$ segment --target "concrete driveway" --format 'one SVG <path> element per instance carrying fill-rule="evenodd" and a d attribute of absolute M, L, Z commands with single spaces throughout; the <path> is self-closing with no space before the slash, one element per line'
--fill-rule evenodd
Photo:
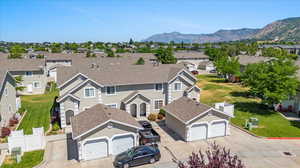
<path fill-rule="evenodd" d="M 214 142 L 229 149 L 240 157 L 247 167 L 248 168 L 280 168 L 284 167 L 293 168 L 300 168 L 300 140 L 268 140 L 254 137 L 234 127 L 231 127 L 231 135 L 229 136 L 216 138 L 203 141 L 191 142 L 187 143 L 183 141 L 175 134 L 164 126 L 156 126 L 155 129 L 161 136 L 161 143 L 159 147 L 161 151 L 162 157 L 159 162 L 152 165 L 145 165 L 141 167 L 171 168 L 176 167 L 176 166 L 171 159 L 186 160 L 192 152 L 198 152 L 200 149 L 205 150 L 208 146 L 208 144 Z M 113 158 L 106 158 L 97 160 L 81 162 L 76 161 L 73 153 L 76 153 L 72 146 L 64 140 L 65 141 L 56 141 L 48 143 L 46 151 L 46 163 L 41 167 L 54 168 L 58 167 L 79 168 L 98 168 L 103 167 L 107 168 L 112 167 Z M 289 152 L 293 155 L 291 156 L 284 155 L 283 152 Z"/>

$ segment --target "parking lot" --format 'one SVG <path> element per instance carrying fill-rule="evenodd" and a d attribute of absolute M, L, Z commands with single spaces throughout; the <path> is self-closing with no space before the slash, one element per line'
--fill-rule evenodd
<path fill-rule="evenodd" d="M 241 158 L 248 168 L 279 168 L 283 167 L 296 168 L 300 167 L 300 140 L 270 140 L 254 137 L 234 127 L 231 127 L 231 135 L 229 136 L 200 141 L 186 143 L 180 139 L 177 135 L 164 126 L 154 126 L 155 130 L 161 135 L 161 142 L 159 146 L 162 156 L 160 161 L 152 165 L 145 165 L 140 167 L 154 167 L 169 168 L 176 167 L 176 164 L 172 162 L 173 159 L 184 160 L 193 152 L 206 149 L 210 143 L 214 142 L 229 149 Z M 80 168 L 113 167 L 112 165 L 113 157 L 89 161 L 79 162 L 75 159 L 73 154 L 76 153 L 73 146 L 64 140 L 62 141 L 56 141 L 48 143 L 46 150 L 46 162 L 42 167 L 53 168 L 57 167 Z M 291 152 L 291 156 L 284 155 L 284 152 Z"/>

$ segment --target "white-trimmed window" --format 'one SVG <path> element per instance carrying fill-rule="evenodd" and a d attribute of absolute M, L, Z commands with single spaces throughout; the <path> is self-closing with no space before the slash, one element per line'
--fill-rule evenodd
<path fill-rule="evenodd" d="M 4 91 L 6 97 L 7 95 L 8 97 L 8 89 L 6 87 Z"/>
<path fill-rule="evenodd" d="M 159 83 L 161 84 L 155 84 L 155 90 L 158 91 L 162 91 L 163 87 L 163 84 Z"/>
<path fill-rule="evenodd" d="M 182 83 L 181 83 L 177 82 L 179 83 L 174 83 L 174 89 L 175 91 L 179 91 L 182 90 Z"/>
<path fill-rule="evenodd" d="M 110 87 L 106 87 L 106 92 L 108 95 L 112 95 L 116 94 L 116 87 L 114 86 L 108 86 Z"/>
<path fill-rule="evenodd" d="M 33 87 L 36 88 L 40 88 L 41 86 L 40 87 L 40 82 L 36 82 L 38 81 L 34 82 L 33 83 Z"/>
<path fill-rule="evenodd" d="M 154 109 L 158 110 L 159 108 L 160 110 L 163 105 L 163 100 L 155 100 L 154 103 Z"/>
<path fill-rule="evenodd" d="M 113 104 L 107 104 L 105 105 L 111 108 L 117 108 L 117 104 L 115 103 Z"/>
<path fill-rule="evenodd" d="M 28 76 L 32 76 L 33 74 L 33 72 L 29 71 L 25 72 L 25 75 Z"/>
<path fill-rule="evenodd" d="M 84 89 L 84 97 L 88 98 L 93 97 L 95 97 L 96 93 L 95 95 L 95 88 L 93 87 L 88 87 Z"/>

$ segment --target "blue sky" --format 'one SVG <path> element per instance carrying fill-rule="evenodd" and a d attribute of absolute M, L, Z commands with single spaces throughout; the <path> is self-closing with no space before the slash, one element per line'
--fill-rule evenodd
<path fill-rule="evenodd" d="M 251 28 L 260 28 L 273 21 L 284 18 L 300 16 L 300 0 L 210 0 L 124 0 L 20 0 L 0 0 L 0 40 L 9 41 L 43 42 L 44 41 L 70 42 L 95 41 L 128 41 L 130 37 L 136 40 L 140 40 L 157 33 L 170 32 L 176 31 L 184 33 L 211 33 L 220 29 Z"/>

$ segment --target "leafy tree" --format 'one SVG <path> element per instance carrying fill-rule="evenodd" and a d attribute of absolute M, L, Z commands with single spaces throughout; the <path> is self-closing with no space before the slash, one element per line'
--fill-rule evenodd
<path fill-rule="evenodd" d="M 115 53 L 109 48 L 105 50 L 105 51 L 107 55 L 107 57 L 115 57 Z"/>
<path fill-rule="evenodd" d="M 130 45 L 134 44 L 134 42 L 132 38 L 130 38 L 129 43 Z"/>
<path fill-rule="evenodd" d="M 169 47 L 165 49 L 163 48 L 156 49 L 158 50 L 155 53 L 155 55 L 159 61 L 163 64 L 175 64 L 177 61 L 176 57 L 174 56 L 173 49 Z"/>
<path fill-rule="evenodd" d="M 222 56 L 218 58 L 214 63 L 218 72 L 219 73 L 221 74 L 227 79 L 232 76 L 240 76 L 240 65 L 238 59 L 238 57 L 234 57 Z"/>
<path fill-rule="evenodd" d="M 96 57 L 96 54 L 91 52 L 89 49 L 86 54 L 86 57 L 89 57 L 87 58 L 92 57 Z"/>
<path fill-rule="evenodd" d="M 144 65 L 145 64 L 145 60 L 141 57 L 140 57 L 135 64 L 138 65 Z"/>
<path fill-rule="evenodd" d="M 262 49 L 262 56 L 269 57 L 277 57 L 275 58 L 283 57 L 290 58 L 296 60 L 298 57 L 298 55 L 294 54 L 289 54 L 286 50 L 274 48 L 270 47 L 271 48 L 266 48 Z"/>
<path fill-rule="evenodd" d="M 10 48 L 10 53 L 8 57 L 14 59 L 18 58 L 22 58 L 22 54 L 26 52 L 24 48 L 21 46 L 19 45 L 15 45 Z"/>
<path fill-rule="evenodd" d="M 254 43 L 252 43 L 249 45 L 247 45 L 246 53 L 249 55 L 256 55 L 256 54 L 258 50 L 258 45 L 255 41 Z"/>
<path fill-rule="evenodd" d="M 15 79 L 17 85 L 16 88 L 17 91 L 22 91 L 27 87 L 21 86 L 20 85 L 23 81 L 23 77 L 21 76 L 16 76 Z"/>
<path fill-rule="evenodd" d="M 270 105 L 276 104 L 281 102 L 281 101 L 285 100 L 290 96 L 294 96 L 299 85 L 298 81 L 295 74 L 298 68 L 294 64 L 291 59 L 277 58 L 279 59 L 274 59 L 268 62 L 247 65 L 246 69 L 242 75 L 242 80 L 244 84 L 250 88 L 250 93 L 253 95 L 262 99 L 263 103 Z"/>
<path fill-rule="evenodd" d="M 214 143 L 210 144 L 210 148 L 209 148 L 204 152 L 203 153 L 200 149 L 198 153 L 192 153 L 192 154 L 185 163 L 181 162 L 178 163 L 178 167 L 181 168 L 245 168 L 244 164 L 242 162 L 238 157 L 237 155 L 232 155 L 231 152 L 224 147 L 223 148 L 218 145 Z"/>
<path fill-rule="evenodd" d="M 38 54 L 36 57 L 36 58 L 41 59 L 45 58 L 44 57 L 44 55 L 42 54 Z"/>
<path fill-rule="evenodd" d="M 50 47 L 51 48 L 51 52 L 54 53 L 61 53 L 62 50 L 61 45 L 60 43 L 52 43 Z"/>

